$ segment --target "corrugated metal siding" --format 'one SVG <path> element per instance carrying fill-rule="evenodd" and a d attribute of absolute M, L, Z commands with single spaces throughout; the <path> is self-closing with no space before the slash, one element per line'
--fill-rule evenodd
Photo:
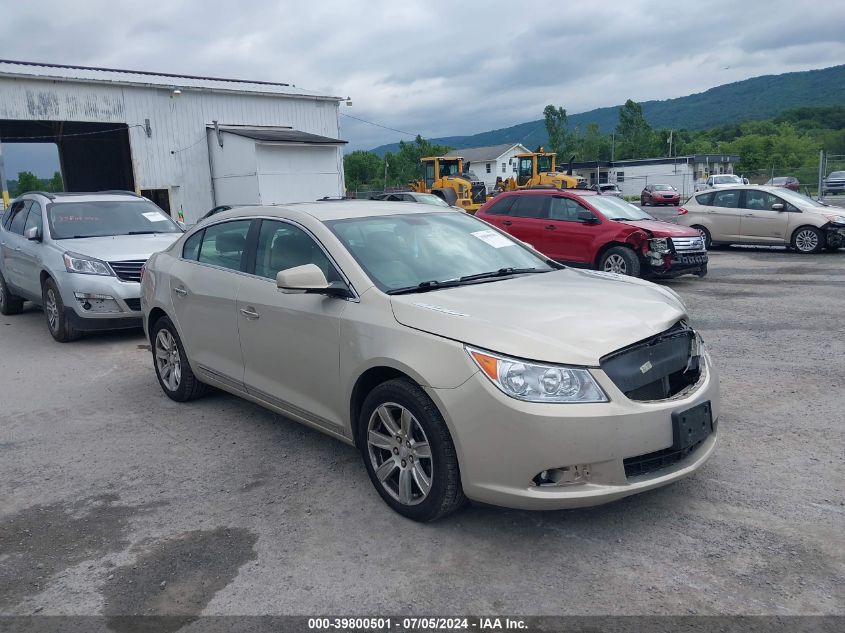
<path fill-rule="evenodd" d="M 0 118 L 22 120 L 63 120 L 124 123 L 128 124 L 136 184 L 141 189 L 171 189 L 171 207 L 175 210 L 182 206 L 187 220 L 194 220 L 213 206 L 206 127 L 216 119 L 220 124 L 261 126 L 285 126 L 322 136 L 339 137 L 338 102 L 296 97 L 190 91 L 174 97 L 168 88 L 97 84 L 22 78 L 0 77 Z M 152 136 L 148 138 L 143 128 L 145 119 L 151 120 Z M 331 191 L 325 195 L 340 195 L 343 191 Z M 342 151 L 338 148 L 338 161 Z"/>

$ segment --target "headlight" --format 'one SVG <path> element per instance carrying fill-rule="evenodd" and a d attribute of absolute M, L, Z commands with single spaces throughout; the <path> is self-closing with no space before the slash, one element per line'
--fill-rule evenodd
<path fill-rule="evenodd" d="M 836 216 L 829 218 L 830 222 L 834 224 L 845 225 L 845 216 Z"/>
<path fill-rule="evenodd" d="M 516 399 L 532 402 L 567 403 L 584 403 L 607 402 L 608 398 L 587 369 L 583 368 L 529 362 L 475 349 L 470 347 L 466 347 L 467 352 L 485 375 L 505 394 Z"/>
<path fill-rule="evenodd" d="M 75 273 L 109 276 L 113 274 L 106 263 L 96 259 L 70 252 L 64 252 L 63 257 L 64 263 L 68 272 Z"/>
<path fill-rule="evenodd" d="M 653 238 L 649 240 L 649 249 L 654 252 L 662 254 L 669 253 L 670 251 L 669 243 L 667 238 Z"/>

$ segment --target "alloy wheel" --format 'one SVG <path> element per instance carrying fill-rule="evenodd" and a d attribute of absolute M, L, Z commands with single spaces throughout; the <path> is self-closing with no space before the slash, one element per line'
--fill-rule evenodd
<path fill-rule="evenodd" d="M 175 338 L 167 329 L 161 329 L 156 336 L 155 353 L 155 361 L 157 369 L 162 381 L 170 391 L 176 391 L 179 387 L 181 380 L 181 359 Z"/>
<path fill-rule="evenodd" d="M 58 330 L 59 315 L 57 301 L 54 290 L 52 288 L 48 288 L 46 294 L 45 308 L 49 329 L 54 332 Z"/>
<path fill-rule="evenodd" d="M 617 254 L 612 254 L 605 259 L 603 269 L 605 272 L 609 272 L 621 274 L 627 274 L 627 265 L 623 257 Z"/>
<path fill-rule="evenodd" d="M 423 502 L 428 496 L 432 486 L 433 474 L 433 464 L 431 448 L 425 433 L 419 422 L 409 410 L 398 404 L 390 402 L 379 405 L 373 412 L 368 423 L 367 441 L 368 455 L 377 478 L 386 492 L 394 499 L 405 505 L 416 505 Z"/>
<path fill-rule="evenodd" d="M 814 252 L 818 247 L 819 243 L 818 236 L 814 231 L 807 229 L 801 231 L 796 235 L 795 244 L 797 249 L 802 252 Z"/>

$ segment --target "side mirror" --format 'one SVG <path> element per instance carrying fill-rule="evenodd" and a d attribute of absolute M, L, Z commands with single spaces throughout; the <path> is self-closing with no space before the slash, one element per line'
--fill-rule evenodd
<path fill-rule="evenodd" d="M 600 221 L 590 212 L 586 210 L 578 211 L 577 216 L 578 221 L 587 224 L 598 224 Z"/>
<path fill-rule="evenodd" d="M 41 230 L 37 227 L 31 227 L 25 231 L 24 235 L 27 240 L 34 241 L 41 241 Z"/>
<path fill-rule="evenodd" d="M 276 280 L 277 288 L 286 294 L 324 294 L 330 296 L 349 298 L 352 294 L 347 286 L 340 282 L 329 283 L 321 269 L 313 264 L 306 264 L 301 266 L 291 268 L 277 272 Z"/>
<path fill-rule="evenodd" d="M 784 209 L 784 204 L 780 203 L 776 203 L 771 205 L 771 210 L 778 211 L 783 211 Z"/>

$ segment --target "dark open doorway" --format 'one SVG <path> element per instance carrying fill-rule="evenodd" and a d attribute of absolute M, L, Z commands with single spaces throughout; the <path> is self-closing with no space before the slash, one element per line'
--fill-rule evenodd
<path fill-rule="evenodd" d="M 0 120 L 0 142 L 21 143 L 51 142 L 57 145 L 65 190 L 74 192 L 116 189 L 131 190 L 135 188 L 127 126 L 123 124 L 64 121 L 34 121 Z"/>

